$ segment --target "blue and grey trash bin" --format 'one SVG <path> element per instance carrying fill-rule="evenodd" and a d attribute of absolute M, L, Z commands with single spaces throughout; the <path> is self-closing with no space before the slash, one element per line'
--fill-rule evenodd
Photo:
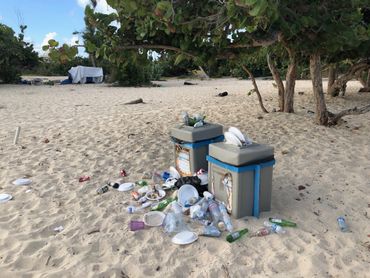
<path fill-rule="evenodd" d="M 271 199 L 272 183 L 273 165 L 275 164 L 273 147 L 266 145 L 256 144 L 240 147 L 222 142 L 209 145 L 209 155 L 207 159 L 209 163 L 208 172 L 208 190 L 212 192 L 217 200 L 224 202 L 229 212 L 233 217 L 238 218 L 249 216 L 254 216 L 259 217 L 260 211 L 269 211 L 271 207 Z"/>
<path fill-rule="evenodd" d="M 175 163 L 177 171 L 179 172 L 181 176 L 191 176 L 200 169 L 208 170 L 208 163 L 206 158 L 208 154 L 208 150 L 209 144 L 224 141 L 223 130 L 223 126 L 218 124 L 205 123 L 202 127 L 194 127 L 182 125 L 171 129 L 171 138 L 174 143 L 175 157 Z"/>

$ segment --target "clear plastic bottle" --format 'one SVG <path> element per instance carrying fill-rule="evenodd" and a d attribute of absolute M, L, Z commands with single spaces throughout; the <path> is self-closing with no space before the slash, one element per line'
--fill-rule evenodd
<path fill-rule="evenodd" d="M 210 212 L 212 218 L 212 222 L 215 226 L 219 223 L 218 222 L 222 220 L 222 216 L 218 206 L 217 202 L 212 200 L 213 201 L 210 201 L 208 208 Z"/>
<path fill-rule="evenodd" d="M 348 232 L 349 230 L 349 229 L 345 221 L 344 217 L 338 217 L 337 219 L 338 225 L 341 231 L 344 232 Z"/>
<path fill-rule="evenodd" d="M 200 234 L 200 235 L 204 236 L 213 237 L 218 237 L 222 234 L 221 233 L 218 229 L 218 228 L 212 225 L 208 225 L 210 226 L 205 226 Z"/>
<path fill-rule="evenodd" d="M 285 234 L 286 232 L 282 227 L 274 223 L 271 223 L 267 221 L 265 221 L 264 224 L 265 227 L 270 229 L 272 233 L 273 232 L 279 234 Z"/>
<path fill-rule="evenodd" d="M 227 210 L 224 204 L 222 203 L 219 204 L 219 209 L 221 213 L 223 220 L 224 223 L 227 231 L 231 233 L 233 232 L 233 226 L 230 218 L 227 212 Z"/>
<path fill-rule="evenodd" d="M 199 202 L 200 208 L 200 209 L 195 212 L 195 214 L 196 218 L 200 219 L 204 219 L 207 211 L 208 210 L 209 202 L 204 198 Z"/>
<path fill-rule="evenodd" d="M 266 236 L 272 233 L 272 229 L 269 227 L 265 227 L 261 228 L 255 232 L 250 235 L 250 237 L 259 237 Z"/>

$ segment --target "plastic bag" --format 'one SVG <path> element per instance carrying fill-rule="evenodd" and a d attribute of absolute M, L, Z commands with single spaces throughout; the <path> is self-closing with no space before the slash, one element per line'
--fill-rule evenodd
<path fill-rule="evenodd" d="M 166 216 L 163 224 L 165 232 L 170 234 L 173 233 L 178 233 L 180 232 L 189 230 L 185 222 L 184 222 L 182 214 L 170 212 Z"/>

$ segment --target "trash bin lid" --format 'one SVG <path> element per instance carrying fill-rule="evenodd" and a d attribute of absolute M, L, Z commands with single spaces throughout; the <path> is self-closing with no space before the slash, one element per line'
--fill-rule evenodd
<path fill-rule="evenodd" d="M 250 164 L 250 165 L 262 162 L 265 162 L 274 158 L 274 147 L 267 145 L 254 143 L 245 147 L 240 148 L 237 146 L 221 142 L 219 143 L 214 143 L 209 145 L 209 155 L 218 160 L 231 165 L 238 166 L 246 165 Z"/>
<path fill-rule="evenodd" d="M 194 128 L 194 127 L 182 125 L 183 126 L 178 126 L 171 129 L 171 136 L 179 140 L 186 142 L 195 142 L 214 138 L 223 135 L 223 126 L 218 124 L 205 123 L 203 126 Z"/>

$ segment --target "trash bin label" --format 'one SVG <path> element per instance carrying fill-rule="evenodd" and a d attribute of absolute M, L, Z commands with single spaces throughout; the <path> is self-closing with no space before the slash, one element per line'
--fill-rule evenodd
<path fill-rule="evenodd" d="M 230 173 L 226 173 L 223 178 L 221 182 L 221 184 L 223 184 L 225 190 L 227 195 L 227 198 L 226 207 L 229 213 L 233 212 L 232 211 L 232 174 Z"/>
<path fill-rule="evenodd" d="M 181 145 L 177 144 L 176 145 L 176 167 L 179 172 L 181 176 L 190 176 L 192 175 L 190 167 L 190 150 L 182 147 Z"/>

